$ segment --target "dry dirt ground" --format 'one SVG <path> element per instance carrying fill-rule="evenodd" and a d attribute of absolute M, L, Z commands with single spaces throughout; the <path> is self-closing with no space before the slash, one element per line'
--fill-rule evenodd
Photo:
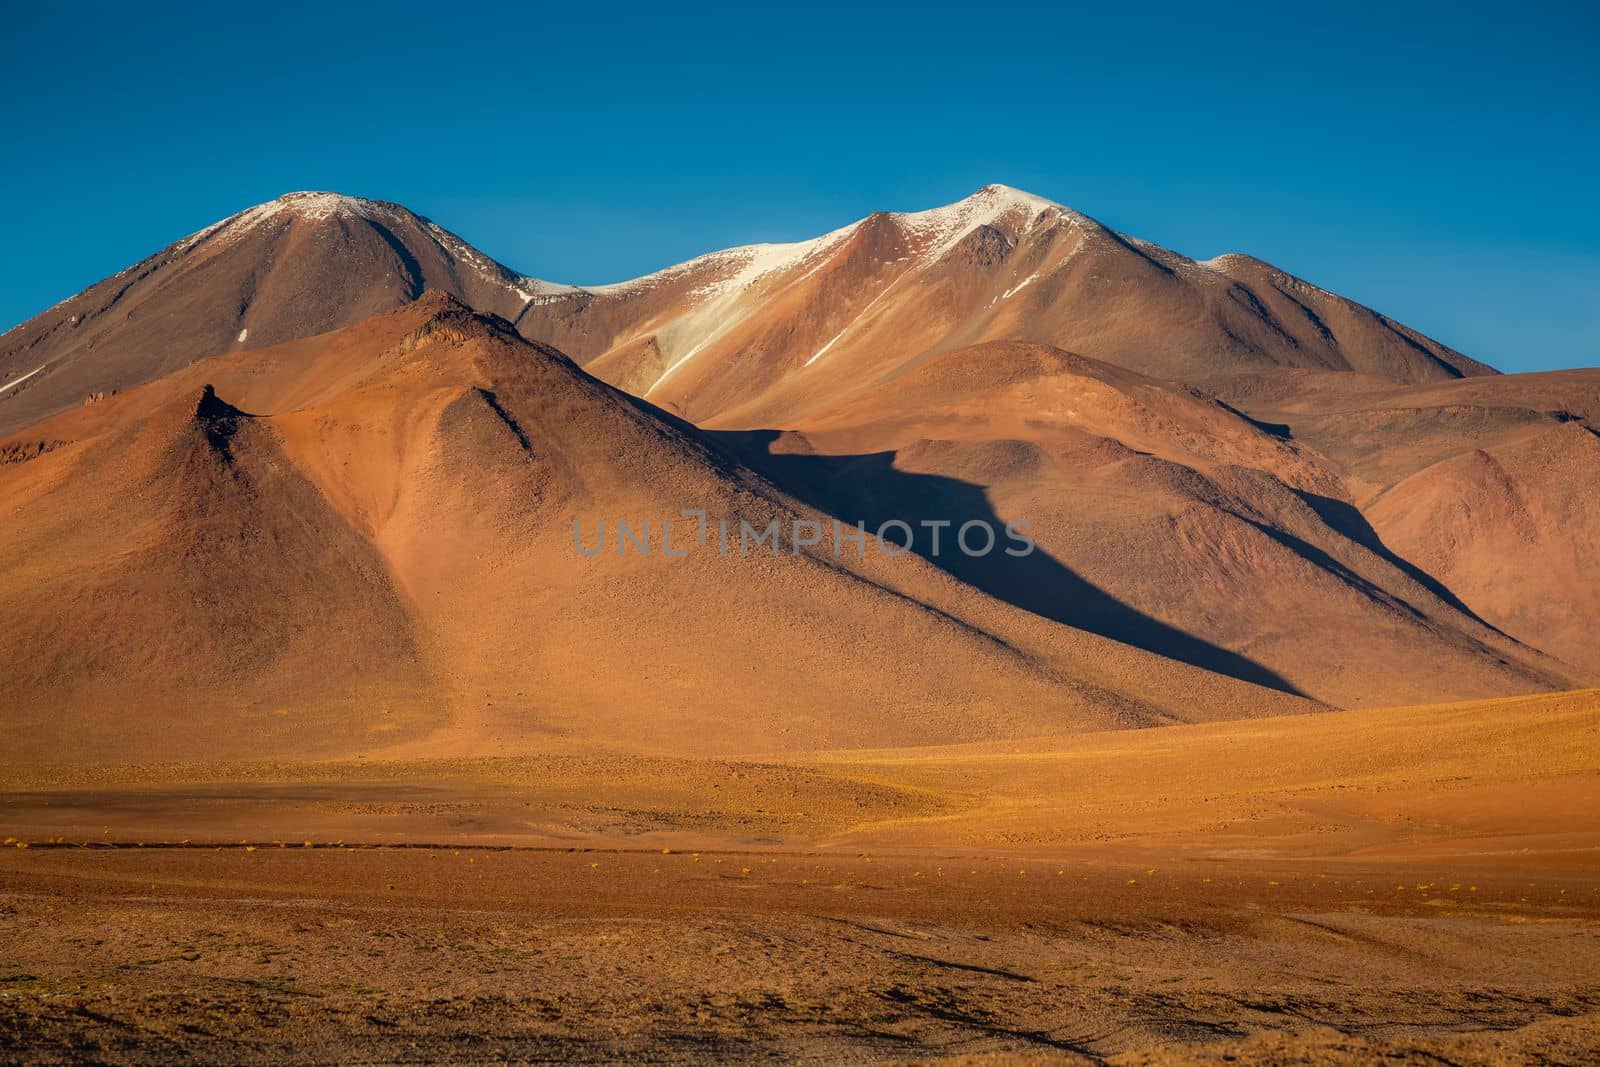
<path fill-rule="evenodd" d="M 1594 1063 L 1600 1029 L 1600 695 L 1592 692 L 1429 708 L 1387 709 L 1101 734 L 1020 745 L 719 761 L 615 756 L 442 761 L 4 769 L 0 811 L 9 846 L 0 855 L 0 1045 L 7 1060 L 340 1062 L 774 1059 L 779 1061 Z"/>

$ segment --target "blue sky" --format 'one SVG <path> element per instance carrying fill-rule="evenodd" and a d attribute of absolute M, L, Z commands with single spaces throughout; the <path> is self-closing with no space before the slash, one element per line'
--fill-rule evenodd
<path fill-rule="evenodd" d="M 613 4 L 554 7 L 272 5 L 246 12 L 92 4 L 7 7 L 0 43 L 0 180 L 8 254 L 0 259 L 0 328 L 21 320 L 192 230 L 290 189 L 326 189 L 399 201 L 447 226 L 513 268 L 552 280 L 594 284 L 633 276 L 720 246 L 812 236 L 877 209 L 914 210 L 958 199 L 991 180 L 1021 187 L 1197 258 L 1242 250 L 1364 302 L 1507 371 L 1600 364 L 1600 17 L 1593 5 L 1413 6 L 1403 11 L 1303 5 L 884 6 L 706 7 L 665 14 Z"/>

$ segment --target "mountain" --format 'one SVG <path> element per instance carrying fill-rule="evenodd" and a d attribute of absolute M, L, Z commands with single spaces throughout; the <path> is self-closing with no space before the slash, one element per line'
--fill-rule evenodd
<path fill-rule="evenodd" d="M 204 360 L 91 405 L 77 407 L 1 441 L 0 610 L 0 693 L 8 758 L 135 761 L 210 757 L 494 754 L 537 750 L 725 752 L 938 743 L 1316 709 L 1315 702 L 1110 641 L 983 594 L 916 556 L 834 554 L 829 545 L 725 555 L 694 541 L 692 522 L 672 534 L 687 555 L 666 557 L 657 525 L 651 554 L 575 551 L 573 523 L 644 523 L 693 507 L 759 528 L 826 518 L 744 467 L 695 429 L 590 377 L 557 351 L 519 338 L 507 322 L 434 295 L 319 337 Z"/>
<path fill-rule="evenodd" d="M 412 301 L 429 289 L 448 292 L 487 312 L 514 318 L 529 304 L 561 290 L 503 268 L 442 228 L 396 204 L 323 193 L 293 193 L 234 215 L 177 242 L 0 336 L 0 424 L 0 434 L 96 396 L 161 377 L 202 357 L 313 336 Z"/>
<path fill-rule="evenodd" d="M 788 424 L 942 351 L 993 339 L 1043 342 L 1157 377 L 1202 384 L 1264 367 L 1351 371 L 1405 383 L 1493 373 L 1490 369 L 1376 313 L 1242 255 L 1200 263 L 1111 229 L 1048 200 L 995 184 L 947 207 L 907 214 L 880 212 L 814 240 L 720 251 L 627 283 L 586 288 L 541 282 L 504 267 L 431 221 L 393 203 L 322 193 L 293 193 L 240 213 L 186 238 L 0 336 L 0 434 L 97 395 L 147 381 L 204 356 L 311 336 L 394 308 L 434 288 L 511 321 L 524 336 L 554 345 L 615 385 L 705 425 L 748 428 Z"/>
<path fill-rule="evenodd" d="M 1200 384 L 1265 367 L 1355 372 L 1401 382 L 1429 382 L 1494 371 L 1379 314 L 1245 256 L 1233 255 L 1202 263 L 1113 230 L 1068 208 L 1005 186 L 991 185 L 955 205 L 909 214 L 880 212 L 814 240 L 786 245 L 758 245 L 714 253 L 630 282 L 572 292 L 527 308 L 518 329 L 561 347 L 598 375 L 700 424 L 729 427 L 789 426 L 940 353 L 988 339 L 1045 343 L 1152 376 Z"/>

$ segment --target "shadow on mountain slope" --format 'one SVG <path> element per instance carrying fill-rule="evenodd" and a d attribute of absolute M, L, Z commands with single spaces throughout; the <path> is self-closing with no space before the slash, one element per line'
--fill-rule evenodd
<path fill-rule="evenodd" d="M 1358 509 L 1346 502 L 1296 489 L 1296 493 L 1325 524 L 1348 539 L 1366 548 L 1395 567 L 1453 608 L 1502 636 L 1509 636 L 1479 616 L 1446 585 L 1428 572 L 1390 549 Z"/>
<path fill-rule="evenodd" d="M 943 476 L 905 472 L 894 467 L 895 452 L 833 456 L 769 452 L 778 431 L 710 431 L 709 436 L 787 492 L 846 523 L 864 522 L 869 532 L 894 519 L 913 527 L 912 550 L 958 579 L 998 599 L 1042 617 L 1224 675 L 1298 696 L 1307 695 L 1279 674 L 1254 661 L 1154 618 L 1115 598 L 1039 548 L 1024 556 L 1008 556 L 1004 522 L 994 513 L 982 486 Z M 996 547 L 985 555 L 966 555 L 959 546 L 956 535 L 963 523 L 983 521 L 995 532 Z M 976 529 L 969 545 L 981 550 L 983 540 Z M 899 544 L 905 533 L 896 527 L 887 536 Z M 924 521 L 949 523 L 936 531 L 923 526 Z"/>

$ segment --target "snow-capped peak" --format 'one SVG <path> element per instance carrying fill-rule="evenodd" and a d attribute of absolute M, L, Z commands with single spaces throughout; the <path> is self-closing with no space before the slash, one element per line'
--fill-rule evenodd
<path fill-rule="evenodd" d="M 277 206 L 279 211 L 287 210 L 306 218 L 316 219 L 325 218 L 335 214 L 349 214 L 369 217 L 375 214 L 391 214 L 398 206 L 382 202 L 325 191 L 298 191 L 284 194 L 270 203 Z"/>
<path fill-rule="evenodd" d="M 1065 210 L 1061 204 L 1014 187 L 998 183 L 991 183 L 974 193 L 968 199 L 999 203 L 1039 211 L 1050 209 Z"/>
<path fill-rule="evenodd" d="M 241 213 L 232 220 L 236 224 L 254 225 L 287 213 L 304 220 L 319 221 L 337 216 L 373 219 L 384 219 L 410 213 L 397 204 L 323 191 L 299 191 L 291 192 Z"/>
<path fill-rule="evenodd" d="M 887 213 L 921 246 L 921 259 L 934 262 L 979 225 L 994 225 L 1008 218 L 1023 226 L 1033 225 L 1045 212 L 1065 221 L 1088 222 L 1088 218 L 1048 199 L 1000 184 L 989 184 L 961 201 L 924 211 Z M 837 246 L 866 222 L 865 218 L 810 240 L 787 243 L 748 245 L 721 250 L 624 282 L 583 287 L 587 292 L 611 295 L 658 285 L 684 273 L 705 268 L 718 268 L 712 281 L 697 294 L 706 297 L 746 287 L 756 279 L 809 260 Z"/>
<path fill-rule="evenodd" d="M 922 257 L 935 262 L 979 226 L 996 224 L 1010 217 L 1016 224 L 1032 227 L 1043 215 L 1052 214 L 1058 218 L 1078 222 L 1087 221 L 1084 217 L 1052 201 L 1001 184 L 990 184 L 962 200 L 940 207 L 913 213 L 897 213 L 893 216 L 908 234 L 922 243 Z"/>
<path fill-rule="evenodd" d="M 400 205 L 321 191 L 291 192 L 223 219 L 179 241 L 174 247 L 174 253 L 181 253 L 219 232 L 231 238 L 236 238 L 248 231 L 286 214 L 306 221 L 319 221 L 335 217 L 393 220 L 410 213 Z"/>
<path fill-rule="evenodd" d="M 299 222 L 320 222 L 330 219 L 364 219 L 389 225 L 419 227 L 454 261 L 478 274 L 486 281 L 511 291 L 526 303 L 580 292 L 576 287 L 550 283 L 515 272 L 490 259 L 444 228 L 396 203 L 322 191 L 293 191 L 245 210 L 185 238 L 174 247 L 174 257 L 215 234 L 219 245 L 229 245 L 265 224 L 281 218 Z"/>

